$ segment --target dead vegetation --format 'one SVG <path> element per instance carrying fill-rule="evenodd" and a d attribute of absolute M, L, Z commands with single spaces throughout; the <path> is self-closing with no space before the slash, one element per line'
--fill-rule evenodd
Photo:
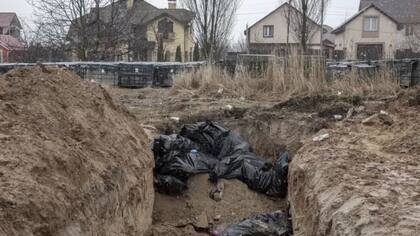
<path fill-rule="evenodd" d="M 373 78 L 366 79 L 364 75 L 355 70 L 349 74 L 340 79 L 327 80 L 324 65 L 317 57 L 306 58 L 304 63 L 302 58 L 298 57 L 290 57 L 287 61 L 287 66 L 284 61 L 272 63 L 266 71 L 257 77 L 247 70 L 237 70 L 236 75 L 231 75 L 225 71 L 215 66 L 209 66 L 194 72 L 190 72 L 179 75 L 175 82 L 173 93 L 179 93 L 196 91 L 199 94 L 216 95 L 223 92 L 226 96 L 265 99 L 286 99 L 298 96 L 330 95 L 361 96 L 390 96 L 398 94 L 400 87 L 398 81 L 395 80 L 394 72 L 390 69 L 386 69 L 381 71 Z"/>

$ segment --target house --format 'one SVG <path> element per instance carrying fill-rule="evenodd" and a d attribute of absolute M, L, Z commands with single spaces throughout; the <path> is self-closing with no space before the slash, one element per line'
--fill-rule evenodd
<path fill-rule="evenodd" d="M 286 48 L 287 44 L 291 48 L 299 49 L 300 41 L 297 32 L 299 32 L 296 25 L 291 17 L 287 17 L 291 14 L 301 14 L 296 8 L 287 3 L 285 3 L 264 17 L 248 28 L 245 32 L 247 39 L 249 51 L 253 54 L 271 54 L 282 55 L 287 51 Z M 307 44 L 310 51 L 318 53 L 320 49 L 321 33 L 321 26 L 311 19 L 309 23 L 310 33 Z M 332 51 L 334 47 L 334 39 L 335 35 L 329 34 L 329 37 L 324 37 L 325 39 L 323 43 L 326 49 L 326 52 Z M 331 27 L 325 26 L 323 30 L 324 36 L 331 31 Z M 289 36 L 288 35 L 288 18 L 290 19 Z"/>
<path fill-rule="evenodd" d="M 195 16 L 193 12 L 183 9 L 177 8 L 177 0 L 168 0 L 168 9 L 160 9 L 150 4 L 143 0 L 120 0 L 113 4 L 108 5 L 99 9 L 99 15 L 97 9 L 93 8 L 90 14 L 86 16 L 86 21 L 89 28 L 86 32 L 89 41 L 99 44 L 99 47 L 95 50 L 87 50 L 82 52 L 86 58 L 95 58 L 99 60 L 142 61 L 175 61 L 177 50 L 180 51 L 182 61 L 191 61 L 194 44 L 193 41 L 193 35 L 192 22 Z M 77 25 L 73 24 L 70 28 L 68 36 L 69 41 L 72 46 L 72 60 L 78 60 L 82 59 L 81 52 L 77 50 L 77 46 L 81 41 L 82 34 L 77 29 Z M 98 28 L 102 30 L 101 34 L 107 36 L 98 39 L 96 32 Z"/>
<path fill-rule="evenodd" d="M 337 59 L 363 59 L 372 60 L 379 59 L 394 58 L 402 52 L 408 51 L 412 52 L 420 49 L 420 34 L 418 34 L 420 25 L 420 0 L 361 0 L 359 12 L 345 22 L 333 31 L 336 36 L 335 45 L 336 43 L 336 55 Z"/>
<path fill-rule="evenodd" d="M 5 63 L 16 62 L 19 56 L 23 53 L 24 49 L 24 45 L 21 38 L 21 33 L 22 27 L 18 18 L 15 13 L 0 13 L 0 63 Z"/>

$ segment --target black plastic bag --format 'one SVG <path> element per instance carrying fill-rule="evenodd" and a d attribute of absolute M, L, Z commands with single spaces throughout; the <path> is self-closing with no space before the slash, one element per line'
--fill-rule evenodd
<path fill-rule="evenodd" d="M 192 175 L 200 173 L 209 173 L 211 181 L 216 182 L 220 179 L 238 179 L 247 184 L 250 189 L 272 196 L 285 197 L 287 189 L 287 169 L 288 157 L 287 153 L 282 154 L 274 164 L 267 162 L 253 153 L 248 143 L 243 140 L 239 135 L 211 122 L 201 122 L 193 125 L 185 125 L 182 129 L 179 135 L 161 136 L 154 140 L 152 149 L 155 156 L 155 175 L 160 176 L 170 176 L 176 179 L 165 178 L 157 180 L 156 187 L 159 192 L 168 192 L 168 194 L 176 192 L 168 189 L 172 189 L 169 185 L 174 183 L 174 189 L 180 190 L 180 183 L 187 185 L 188 178 Z"/>
<path fill-rule="evenodd" d="M 239 223 L 228 226 L 222 233 L 220 236 L 288 236 L 292 235 L 292 228 L 287 213 L 282 211 L 278 211 L 276 212 L 267 214 L 263 214 L 255 216 L 249 219 L 246 219 Z"/>

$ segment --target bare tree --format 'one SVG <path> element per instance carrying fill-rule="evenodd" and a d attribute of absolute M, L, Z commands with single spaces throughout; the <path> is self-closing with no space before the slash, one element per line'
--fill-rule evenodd
<path fill-rule="evenodd" d="M 235 15 L 238 9 L 241 0 L 182 0 L 183 5 L 188 9 L 196 13 L 195 24 L 194 23 L 196 40 L 202 50 L 202 55 L 204 58 L 212 60 L 220 58 L 229 45 L 229 40 L 234 25 Z"/>
<path fill-rule="evenodd" d="M 234 52 L 247 53 L 248 51 L 248 45 L 247 38 L 244 36 L 242 34 L 232 46 L 232 50 L 236 51 Z"/>
<path fill-rule="evenodd" d="M 88 36 L 88 24 L 89 18 L 87 16 L 91 9 L 99 4 L 101 0 L 27 0 L 34 7 L 37 20 L 35 21 L 38 31 L 44 42 L 53 45 L 58 45 L 62 46 L 65 45 L 67 33 L 72 26 L 73 32 L 77 32 L 77 36 L 75 39 L 76 50 L 79 58 L 83 60 L 87 58 L 87 51 L 91 42 Z"/>
<path fill-rule="evenodd" d="M 308 48 L 308 44 L 318 30 L 319 30 L 322 35 L 323 29 L 319 26 L 322 24 L 323 18 L 325 15 L 325 9 L 328 4 L 328 0 L 320 1 L 322 0 L 292 0 L 288 2 L 294 8 L 288 12 L 289 27 L 291 27 L 290 31 L 299 42 L 303 52 L 307 52 Z"/>

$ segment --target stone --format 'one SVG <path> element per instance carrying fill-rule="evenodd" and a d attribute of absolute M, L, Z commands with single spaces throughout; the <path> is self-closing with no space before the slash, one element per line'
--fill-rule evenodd
<path fill-rule="evenodd" d="M 202 212 L 196 219 L 194 223 L 193 222 L 193 226 L 199 229 L 207 229 L 209 228 L 209 224 L 206 212 Z"/>

